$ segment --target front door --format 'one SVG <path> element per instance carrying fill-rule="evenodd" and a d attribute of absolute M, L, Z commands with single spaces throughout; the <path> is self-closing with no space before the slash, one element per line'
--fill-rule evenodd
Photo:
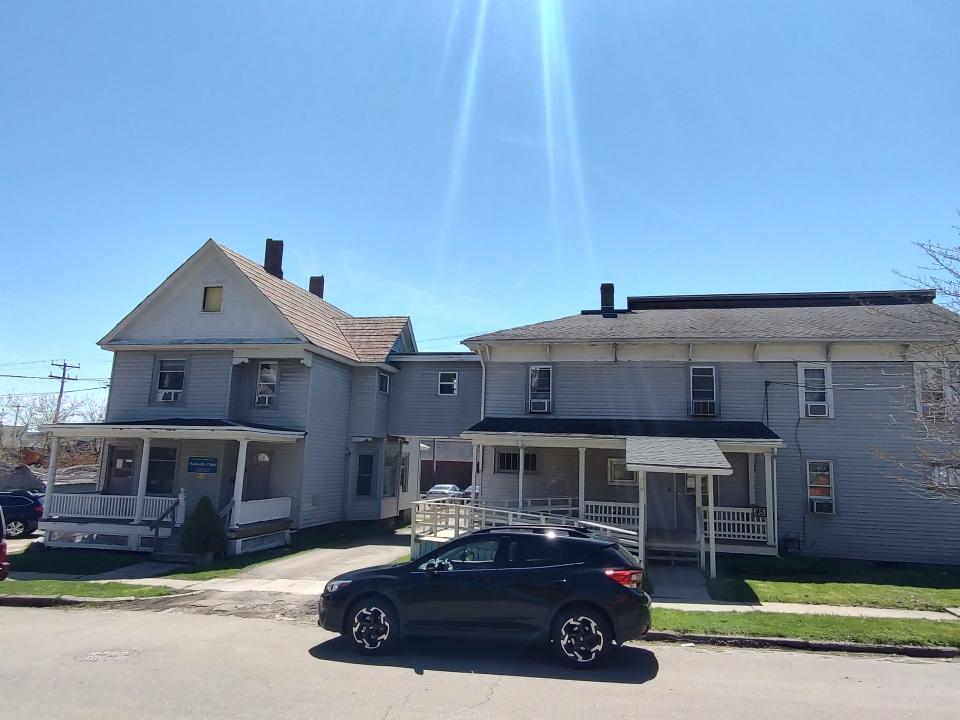
<path fill-rule="evenodd" d="M 696 535 L 696 495 L 695 476 L 690 476 L 679 474 L 676 477 L 677 517 L 677 530 Z"/>
<path fill-rule="evenodd" d="M 254 449 L 249 453 L 245 475 L 242 501 L 266 499 L 270 497 L 270 485 L 272 465 L 272 452 Z"/>
<path fill-rule="evenodd" d="M 651 530 L 676 530 L 676 484 L 674 475 L 665 473 L 648 473 L 646 477 L 647 527 Z"/>
<path fill-rule="evenodd" d="M 132 495 L 134 491 L 133 479 L 135 451 L 133 447 L 111 446 L 109 456 L 109 461 L 106 476 L 106 493 L 118 495 Z"/>

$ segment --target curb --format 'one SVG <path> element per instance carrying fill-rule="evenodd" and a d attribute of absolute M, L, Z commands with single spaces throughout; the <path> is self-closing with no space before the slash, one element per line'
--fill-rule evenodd
<path fill-rule="evenodd" d="M 32 607 L 36 608 L 66 606 L 102 604 L 121 603 L 146 600 L 173 599 L 197 594 L 201 591 L 191 591 L 187 592 L 145 597 L 126 596 L 107 598 L 101 598 L 65 595 L 0 595 L 0 606 L 15 607 Z"/>
<path fill-rule="evenodd" d="M 888 654 L 922 658 L 953 658 L 960 655 L 960 648 L 945 646 L 923 646 L 872 644 L 785 638 L 690 634 L 654 631 L 645 635 L 644 640 L 671 642 L 684 642 L 746 648 L 780 648 L 821 652 L 841 652 L 875 654 Z"/>

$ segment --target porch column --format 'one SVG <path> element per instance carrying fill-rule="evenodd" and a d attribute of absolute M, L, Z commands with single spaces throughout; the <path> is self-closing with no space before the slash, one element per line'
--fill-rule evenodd
<path fill-rule="evenodd" d="M 756 457 L 754 453 L 748 453 L 748 484 L 749 504 L 752 506 L 756 505 L 755 467 L 755 461 Z"/>
<path fill-rule="evenodd" d="M 773 457 L 771 452 L 765 452 L 764 457 L 765 497 L 765 505 L 767 514 L 766 523 L 766 530 L 767 538 L 766 542 L 768 546 L 777 546 L 776 526 L 775 493 L 773 471 Z"/>
<path fill-rule="evenodd" d="M 638 558 L 641 564 L 645 566 L 645 545 L 646 523 L 646 471 L 640 471 L 637 473 L 638 485 Z"/>
<path fill-rule="evenodd" d="M 49 518 L 58 465 L 59 449 L 59 437 L 55 435 L 51 437 L 51 443 L 47 477 L 45 489 L 43 518 Z"/>
<path fill-rule="evenodd" d="M 523 486 L 525 462 L 524 446 L 521 440 L 519 446 L 519 458 L 518 481 L 518 507 L 519 511 L 523 512 Z"/>
<path fill-rule="evenodd" d="M 473 491 L 470 499 L 471 505 L 477 505 L 480 491 L 480 457 L 482 453 L 482 446 L 474 443 L 472 456 L 473 464 L 472 472 L 473 484 Z"/>
<path fill-rule="evenodd" d="M 708 521 L 709 543 L 710 567 L 710 577 L 715 578 L 717 574 L 716 567 L 715 516 L 714 493 L 714 475 L 706 475 L 708 486 Z"/>
<path fill-rule="evenodd" d="M 586 448 L 580 447 L 578 451 L 579 456 L 578 475 L 579 509 L 579 519 L 586 520 L 585 505 L 585 454 Z"/>
<path fill-rule="evenodd" d="M 771 525 L 773 529 L 772 536 L 772 544 L 774 547 L 778 546 L 779 531 L 778 524 L 778 509 L 777 486 L 777 452 L 775 449 L 771 454 L 771 473 L 772 479 L 771 483 L 772 491 L 772 502 L 769 506 L 773 509 L 768 511 L 768 529 Z"/>
<path fill-rule="evenodd" d="M 695 501 L 696 533 L 699 556 L 699 567 L 702 571 L 706 569 L 706 548 L 704 526 L 704 519 L 702 497 L 702 475 L 695 475 Z"/>
<path fill-rule="evenodd" d="M 230 519 L 230 526 L 233 530 L 238 528 L 239 511 L 242 503 L 242 496 L 248 441 L 242 438 L 239 442 L 235 480 L 233 495 L 233 504 Z"/>
<path fill-rule="evenodd" d="M 142 442 L 142 448 L 139 469 L 133 524 L 141 524 L 143 519 L 143 511 L 146 492 L 149 463 L 149 458 L 151 446 L 151 438 L 145 437 Z"/>

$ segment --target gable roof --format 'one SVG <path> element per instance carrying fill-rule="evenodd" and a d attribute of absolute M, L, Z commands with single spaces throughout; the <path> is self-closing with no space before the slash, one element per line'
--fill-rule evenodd
<path fill-rule="evenodd" d="M 172 281 L 207 250 L 218 251 L 237 268 L 307 343 L 351 361 L 362 363 L 383 363 L 403 331 L 409 324 L 409 318 L 393 316 L 383 317 L 355 318 L 339 308 L 291 282 L 268 273 L 261 265 L 233 250 L 210 239 L 186 261 L 100 341 L 101 345 L 110 343 L 120 330 Z"/>
<path fill-rule="evenodd" d="M 757 341 L 825 341 L 843 340 L 908 342 L 953 340 L 960 336 L 960 317 L 941 306 L 928 303 L 878 306 L 866 305 L 823 307 L 781 307 L 673 308 L 618 311 L 612 318 L 598 314 L 581 314 L 471 337 L 465 343 L 505 341 L 532 342 L 573 342 L 596 341 L 618 342 Z"/>

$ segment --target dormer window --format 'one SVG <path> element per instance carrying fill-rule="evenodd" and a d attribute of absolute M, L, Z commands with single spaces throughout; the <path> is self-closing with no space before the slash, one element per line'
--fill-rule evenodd
<path fill-rule="evenodd" d="M 209 313 L 216 313 L 221 311 L 222 306 L 223 286 L 205 286 L 203 294 L 202 312 Z"/>

